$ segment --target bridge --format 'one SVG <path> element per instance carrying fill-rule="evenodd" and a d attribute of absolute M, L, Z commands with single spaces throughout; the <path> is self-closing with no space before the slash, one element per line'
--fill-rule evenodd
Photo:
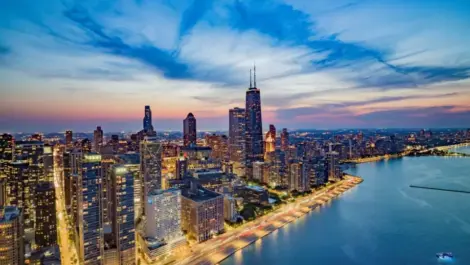
<path fill-rule="evenodd" d="M 470 194 L 470 191 L 454 189 L 440 188 L 434 187 L 420 186 L 414 185 L 410 185 L 411 188 L 415 188 L 424 189 L 432 190 L 445 191 L 450 192 L 463 193 Z"/>

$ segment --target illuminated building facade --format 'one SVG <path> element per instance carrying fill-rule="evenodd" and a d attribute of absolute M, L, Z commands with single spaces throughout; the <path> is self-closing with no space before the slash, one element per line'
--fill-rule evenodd
<path fill-rule="evenodd" d="M 250 76 L 250 86 L 246 92 L 245 123 L 245 141 L 246 163 L 246 174 L 250 179 L 252 176 L 252 163 L 256 161 L 263 161 L 263 143 L 262 120 L 261 104 L 260 91 L 257 87 L 256 82 L 256 67 L 254 70 L 254 84 L 252 87 L 251 80 L 251 73 Z"/>
<path fill-rule="evenodd" d="M 276 130 L 275 126 L 271 124 L 269 127 L 269 131 L 266 133 L 265 146 L 265 155 L 264 159 L 266 160 L 270 160 L 268 158 L 271 153 L 274 152 L 275 152 L 276 142 Z"/>
<path fill-rule="evenodd" d="M 143 202 L 145 202 L 147 197 L 146 197 L 148 192 L 155 189 L 160 189 L 162 185 L 162 147 L 160 143 L 155 138 L 151 137 L 145 137 L 143 141 L 141 142 L 140 147 L 141 180 L 143 181 L 144 190 L 143 193 Z"/>
<path fill-rule="evenodd" d="M 55 198 L 55 191 L 54 186 L 52 181 L 45 181 L 38 184 L 36 188 L 36 198 L 35 196 L 36 204 L 36 216 L 35 239 L 35 244 L 40 248 L 53 246 L 57 244 L 56 211 Z"/>
<path fill-rule="evenodd" d="M 237 107 L 229 110 L 229 153 L 230 161 L 241 163 L 244 163 L 245 158 L 245 109 Z"/>
<path fill-rule="evenodd" d="M 179 179 L 180 180 L 184 178 L 188 169 L 188 162 L 186 158 L 182 157 L 181 157 L 176 160 L 176 170 L 175 179 Z"/>
<path fill-rule="evenodd" d="M 210 191 L 201 187 L 198 187 L 196 183 L 192 182 L 189 189 L 183 189 L 182 194 L 182 216 L 181 226 L 190 238 L 194 238 L 198 242 L 203 242 L 222 232 L 224 228 L 223 196 L 223 195 Z"/>
<path fill-rule="evenodd" d="M 0 135 L 0 179 L 5 178 L 6 178 L 6 171 L 8 167 L 9 162 L 11 162 L 13 158 L 13 154 L 14 140 L 13 136 L 5 133 L 5 134 Z"/>
<path fill-rule="evenodd" d="M 305 164 L 303 162 L 299 161 L 292 161 L 289 165 L 289 178 L 288 185 L 289 191 L 293 191 L 295 190 L 299 192 L 305 192 L 309 190 L 310 188 L 310 182 L 308 172 L 305 168 Z"/>
<path fill-rule="evenodd" d="M 223 135 L 218 135 L 212 134 L 214 135 L 208 135 L 205 137 L 206 143 L 212 150 L 211 154 L 211 158 L 219 160 L 224 161 L 228 160 L 228 140 L 227 136 Z"/>
<path fill-rule="evenodd" d="M 146 215 L 147 219 L 145 227 L 145 234 L 147 237 L 151 237 L 161 241 L 168 242 L 181 239 L 182 235 L 181 226 L 181 189 L 172 188 L 165 190 L 154 190 L 149 193 L 148 198 L 145 205 L 146 209 Z"/>
<path fill-rule="evenodd" d="M 78 204 L 78 214 L 76 222 L 77 230 L 78 257 L 80 264 L 89 265 L 100 265 L 103 259 L 104 247 L 104 242 L 102 224 L 101 186 L 102 180 L 101 155 L 92 153 L 88 154 L 84 154 L 78 162 L 79 163 L 78 186 L 78 192 L 77 196 Z"/>
<path fill-rule="evenodd" d="M 6 205 L 16 206 L 22 209 L 24 221 L 24 228 L 32 232 L 35 226 L 36 214 L 35 210 L 36 204 L 35 193 L 36 185 L 40 176 L 43 172 L 37 167 L 31 167 L 29 163 L 26 160 L 22 161 L 11 162 L 9 165 L 6 191 Z"/>
<path fill-rule="evenodd" d="M 23 223 L 23 219 L 22 213 L 20 208 L 13 206 L 0 206 L 0 265 L 24 265 L 24 252 L 23 229 L 22 225 Z"/>
<path fill-rule="evenodd" d="M 140 155 L 135 153 L 131 153 L 127 154 L 117 155 L 116 163 L 121 165 L 127 168 L 129 172 L 133 173 L 134 181 L 133 185 L 134 189 L 134 215 L 136 221 L 143 213 L 143 207 L 144 207 L 142 199 L 143 199 L 143 188 L 141 176 L 140 171 Z"/>
<path fill-rule="evenodd" d="M 183 122 L 183 134 L 184 146 L 195 146 L 197 140 L 196 119 L 192 113 L 189 113 L 186 118 Z"/>
<path fill-rule="evenodd" d="M 112 202 L 111 213 L 112 231 L 116 242 L 118 261 L 119 261 L 118 265 L 134 265 L 136 262 L 136 251 L 135 246 L 136 242 L 135 238 L 134 195 L 134 175 L 127 167 L 120 165 L 115 165 L 111 167 L 113 173 L 112 176 L 111 194 Z"/>

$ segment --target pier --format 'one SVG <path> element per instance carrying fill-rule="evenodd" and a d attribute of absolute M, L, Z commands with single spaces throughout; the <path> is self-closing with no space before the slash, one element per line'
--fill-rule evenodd
<path fill-rule="evenodd" d="M 454 189 L 438 188 L 432 187 L 420 186 L 414 185 L 410 185 L 411 188 L 427 189 L 430 190 L 447 191 L 448 192 L 465 193 L 470 194 L 470 191 L 460 190 Z"/>

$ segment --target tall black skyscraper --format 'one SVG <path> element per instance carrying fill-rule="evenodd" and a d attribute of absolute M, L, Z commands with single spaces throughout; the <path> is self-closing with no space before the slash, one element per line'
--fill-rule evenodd
<path fill-rule="evenodd" d="M 243 163 L 246 158 L 245 155 L 245 109 L 237 107 L 229 110 L 229 152 L 231 161 Z"/>
<path fill-rule="evenodd" d="M 246 93 L 246 105 L 245 118 L 246 122 L 245 137 L 245 143 L 247 177 L 251 177 L 252 175 L 251 168 L 252 170 L 252 163 L 256 161 L 263 161 L 263 144 L 262 121 L 260 90 L 257 88 L 256 81 L 256 67 L 254 67 L 254 81 L 253 86 L 251 80 L 251 70 L 250 73 L 250 86 Z"/>
<path fill-rule="evenodd" d="M 145 106 L 145 114 L 143 120 L 143 128 L 145 132 L 152 131 L 154 130 L 152 123 L 152 113 L 150 107 L 151 106 Z"/>
<path fill-rule="evenodd" d="M 101 148 L 103 144 L 103 131 L 101 127 L 102 126 L 97 126 L 96 130 L 94 131 L 94 135 L 93 142 L 94 140 L 93 147 L 94 151 L 96 152 L 100 152 Z"/>
<path fill-rule="evenodd" d="M 197 136 L 196 135 L 196 120 L 193 114 L 189 113 L 186 118 L 183 122 L 184 140 L 184 146 L 196 145 Z"/>

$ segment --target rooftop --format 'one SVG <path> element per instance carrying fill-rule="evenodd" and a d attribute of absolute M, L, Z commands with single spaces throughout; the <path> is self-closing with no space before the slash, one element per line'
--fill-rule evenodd
<path fill-rule="evenodd" d="M 216 198 L 224 195 L 199 187 L 198 187 L 194 193 L 194 189 L 183 189 L 182 192 L 183 197 L 190 199 L 196 202 L 200 202 Z"/>
<path fill-rule="evenodd" d="M 128 153 L 126 154 L 122 154 L 116 156 L 125 164 L 140 164 L 140 154 L 136 153 Z"/>
<path fill-rule="evenodd" d="M 149 191 L 148 196 L 158 195 L 168 193 L 175 193 L 180 192 L 180 189 L 176 188 L 171 188 L 163 190 L 161 189 L 156 189 Z"/>
<path fill-rule="evenodd" d="M 20 214 L 20 209 L 14 206 L 6 206 L 4 207 L 0 207 L 0 223 L 5 222 L 9 222 L 17 218 Z"/>
<path fill-rule="evenodd" d="M 264 188 L 259 186 L 253 185 L 249 185 L 247 186 L 246 187 L 246 188 L 259 192 L 264 192 L 265 190 Z"/>
<path fill-rule="evenodd" d="M 207 146 L 188 146 L 184 147 L 181 147 L 181 150 L 184 151 L 210 151 L 212 150 L 211 147 Z"/>

